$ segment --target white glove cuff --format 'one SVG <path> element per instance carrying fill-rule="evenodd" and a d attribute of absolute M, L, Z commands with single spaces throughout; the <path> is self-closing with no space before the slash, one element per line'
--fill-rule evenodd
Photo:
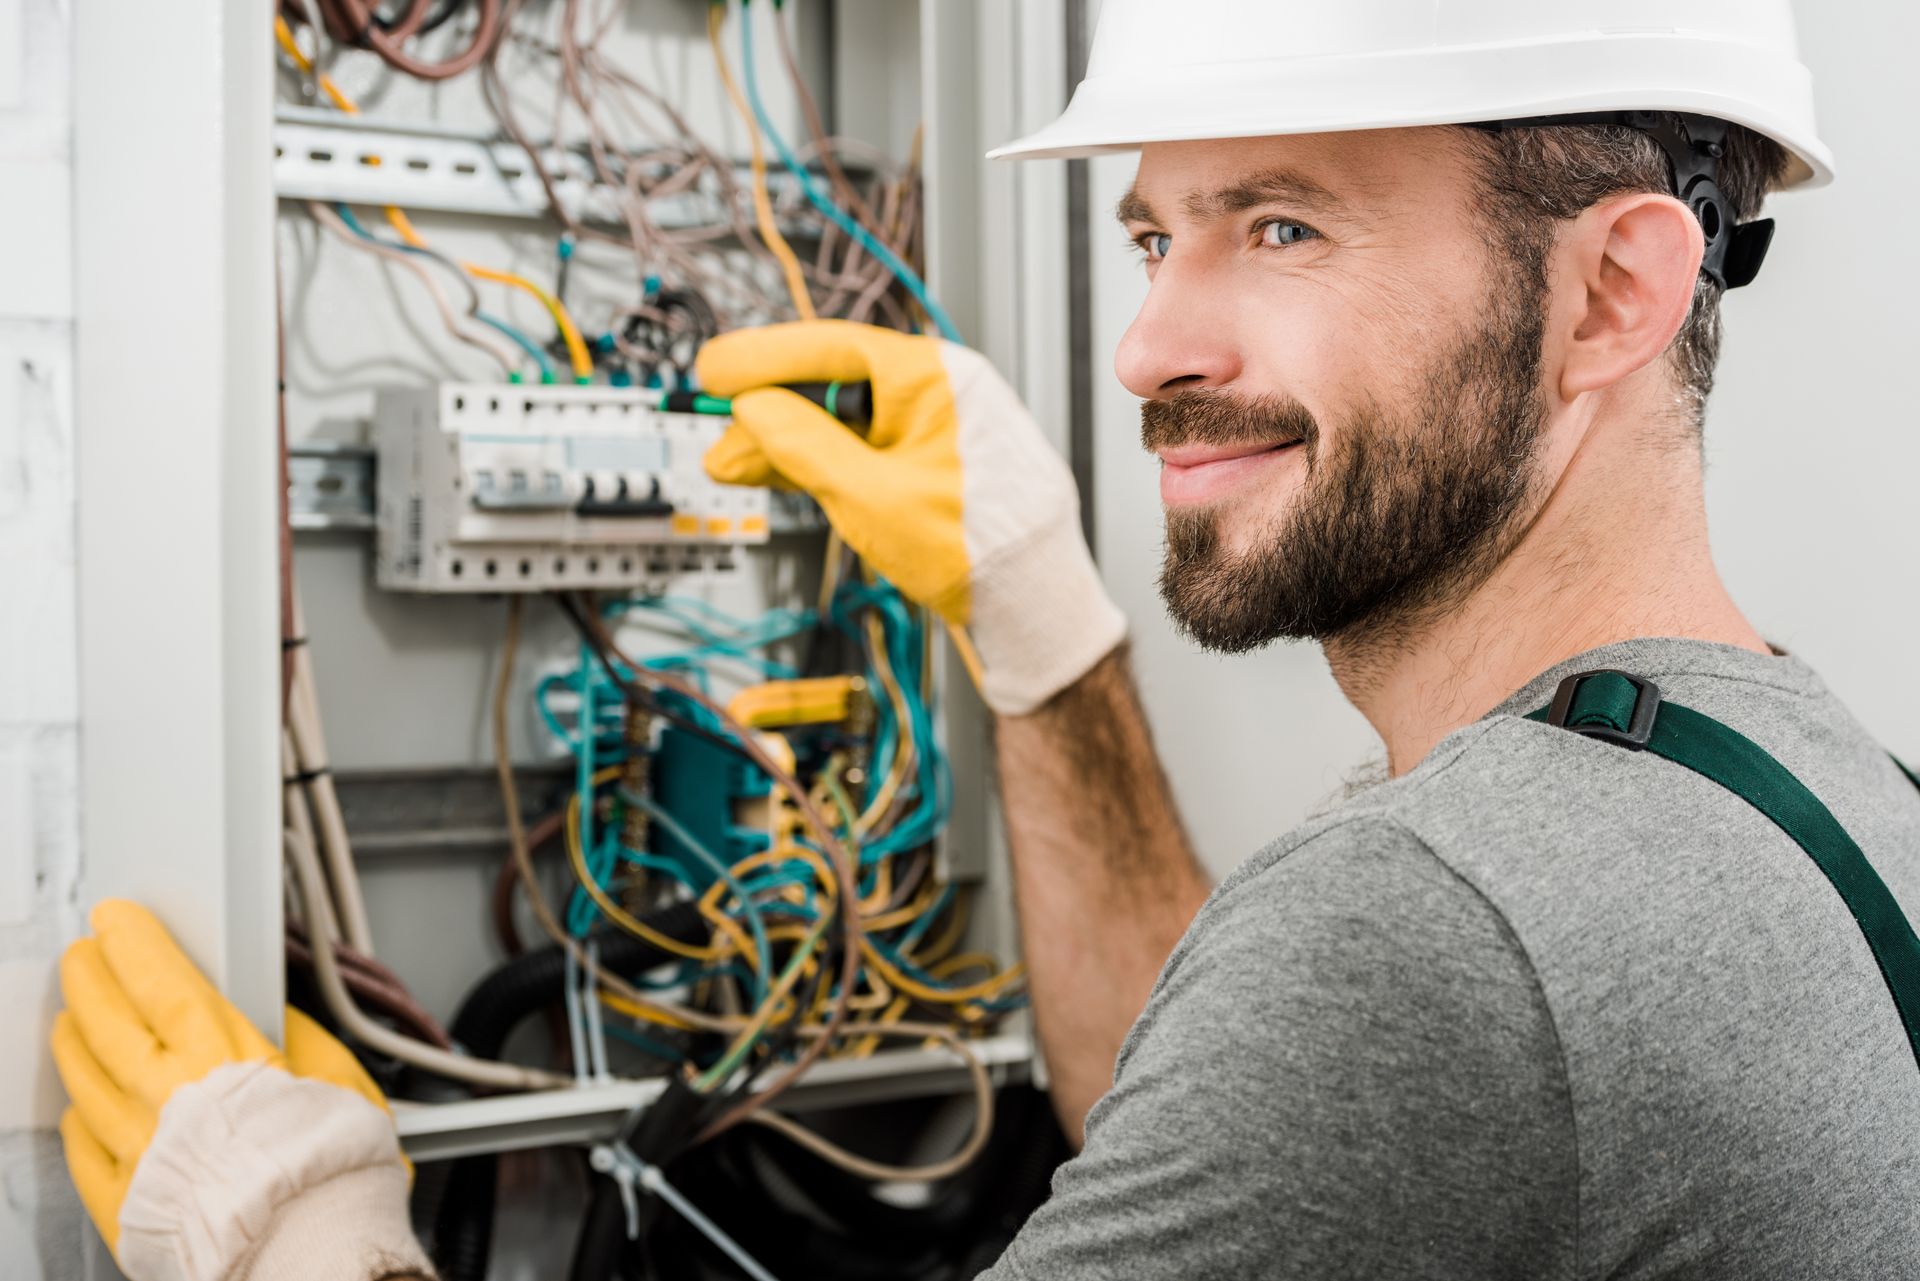
<path fill-rule="evenodd" d="M 1077 680 L 1117 647 L 1126 635 L 1126 618 L 1105 591 L 1080 528 L 1077 504 L 1070 504 L 1057 518 L 1021 542 L 1008 547 L 975 568 L 972 585 L 971 630 L 985 669 L 984 700 L 999 715 L 1022 715 L 1032 712 Z"/>
<path fill-rule="evenodd" d="M 343 1174 L 288 1201 L 275 1218 L 268 1237 L 234 1281 L 298 1281 L 343 1278 L 353 1281 L 399 1273 L 417 1273 L 424 1278 L 434 1275 L 408 1221 L 409 1176 L 403 1165 L 396 1161 Z"/>
<path fill-rule="evenodd" d="M 427 1276 L 431 1271 L 407 1221 L 407 1179 L 390 1118 L 366 1100 L 342 1087 L 296 1077 L 259 1061 L 225 1065 L 173 1093 L 162 1109 L 154 1136 L 136 1168 L 120 1212 L 119 1262 L 128 1275 L 146 1281 L 358 1281 L 409 1265 Z"/>

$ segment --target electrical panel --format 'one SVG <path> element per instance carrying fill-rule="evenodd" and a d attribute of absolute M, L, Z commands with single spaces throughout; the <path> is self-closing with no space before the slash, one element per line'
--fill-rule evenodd
<path fill-rule="evenodd" d="M 391 388 L 378 394 L 373 422 L 378 461 L 377 582 L 387 589 L 441 593 L 508 592 L 637 588 L 672 577 L 737 569 L 743 548 L 769 541 L 772 515 L 768 490 L 713 483 L 704 472 L 701 458 L 728 425 L 725 416 L 660 411 L 660 393 L 613 386 L 534 386 L 450 383 L 431 388 Z"/>
<path fill-rule="evenodd" d="M 1013 255 L 969 251 L 984 202 L 973 176 L 978 116 L 900 69 L 932 47 L 973 48 L 975 20 L 960 10 L 879 0 L 761 6 L 737 2 L 695 12 L 599 5 L 604 23 L 506 6 L 494 50 L 468 74 L 425 78 L 300 5 L 281 10 L 275 159 L 283 348 L 281 433 L 288 478 L 281 643 L 287 666 L 285 821 L 288 1001 L 340 1035 L 390 1098 L 401 1143 L 418 1167 L 414 1211 L 447 1281 L 552 1274 L 644 1250 L 678 1278 L 734 1277 L 707 1229 L 738 1234 L 770 1275 L 950 1277 L 1002 1219 L 1003 1190 L 1056 1136 L 1031 1081 L 1035 1053 L 1005 862 L 992 831 L 984 717 L 933 616 L 867 563 L 802 492 L 715 483 L 703 463 L 732 420 L 700 376 L 702 347 L 726 334 L 805 316 L 921 334 L 944 299 L 965 323 Z M 653 1206 L 630 1247 L 622 1153 L 672 1168 L 708 1224 Z M 483 42 L 485 0 L 440 0 L 430 24 L 389 38 L 429 55 Z M 792 370 L 784 382 L 860 432 L 874 418 L 867 385 Z M 930 1236 L 903 1262 L 868 1228 L 905 1222 L 891 1189 L 924 1184 Z M 514 1196 L 494 1223 L 498 1154 L 516 1151 Z M 970 337 L 1008 357 L 1020 337 L 1006 316 Z M 804 1211 L 786 1195 L 797 1171 L 822 1199 Z M 765 1160 L 734 1164 L 748 1135 Z"/>

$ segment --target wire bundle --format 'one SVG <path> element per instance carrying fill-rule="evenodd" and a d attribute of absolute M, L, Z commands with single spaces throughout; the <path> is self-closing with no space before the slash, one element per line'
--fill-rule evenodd
<path fill-rule="evenodd" d="M 847 579 L 831 592 L 828 619 L 780 610 L 752 623 L 730 619 L 703 603 L 669 598 L 616 601 L 597 610 L 583 599 L 560 598 L 584 640 L 578 669 L 545 677 L 534 689 L 538 712 L 575 759 L 579 784 L 567 807 L 566 848 L 577 887 L 563 929 L 569 947 L 606 921 L 679 959 L 641 1002 L 616 994 L 605 999 L 646 1044 L 681 1059 L 697 1091 L 741 1100 L 707 1129 L 712 1133 L 749 1118 L 793 1132 L 789 1136 L 873 1177 L 943 1177 L 950 1163 L 915 1171 L 870 1164 L 763 1110 L 766 1102 L 824 1054 L 866 1055 L 886 1037 L 933 1038 L 965 1051 L 954 1031 L 982 1029 L 1020 1003 L 1018 967 L 999 971 L 990 958 L 956 952 L 965 921 L 965 898 L 935 875 L 933 843 L 951 807 L 951 783 L 928 708 L 932 689 L 925 624 L 888 583 Z M 743 663 L 754 675 L 792 672 L 762 651 L 822 626 L 863 648 L 865 681 L 882 692 L 870 727 L 832 726 L 798 773 L 728 715 L 708 694 L 718 666 Z M 729 862 L 689 829 L 689 818 L 620 785 L 631 752 L 648 750 L 621 734 L 622 719 L 637 709 L 751 763 L 777 790 L 762 849 Z M 605 620 L 637 613 L 682 632 L 690 646 L 637 664 L 616 648 Z M 694 901 L 713 930 L 703 945 L 660 939 L 641 918 L 674 901 Z M 671 837 L 683 861 L 629 843 L 634 810 Z M 702 1017 L 727 1027 L 722 1040 L 700 1037 Z M 555 704 L 563 693 L 572 695 L 571 722 Z M 776 1074 L 769 1089 L 752 1089 L 765 1073 Z M 872 768 L 849 770 L 856 756 Z"/>
<path fill-rule="evenodd" d="M 428 61 L 409 51 L 407 41 L 446 22 L 461 5 L 460 0 L 443 0 L 438 11 L 434 13 L 434 0 L 410 0 L 400 17 L 387 20 L 373 9 L 371 0 L 313 0 L 318 20 L 332 39 L 341 43 L 369 49 L 395 70 L 417 78 L 432 81 L 449 79 L 475 67 L 492 48 L 500 30 L 501 0 L 477 0 L 478 17 L 467 47 L 444 61 Z M 282 11 L 303 20 L 308 17 L 300 4 L 283 4 Z"/>

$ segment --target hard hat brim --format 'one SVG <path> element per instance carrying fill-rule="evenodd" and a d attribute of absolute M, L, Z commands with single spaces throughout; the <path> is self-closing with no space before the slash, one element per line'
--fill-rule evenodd
<path fill-rule="evenodd" d="M 1595 41 L 1464 47 L 1346 56 L 1213 63 L 1201 77 L 1189 65 L 1165 75 L 1088 76 L 1058 119 L 1036 132 L 988 152 L 991 159 L 1069 158 L 1133 150 L 1150 143 L 1419 127 L 1599 111 L 1661 110 L 1701 114 L 1746 126 L 1782 144 L 1792 159 L 1782 187 L 1821 187 L 1833 179 L 1832 155 L 1812 132 L 1811 76 L 1799 61 L 1750 46 L 1731 54 L 1725 44 L 1674 34 L 1628 34 Z M 1793 117 L 1774 106 L 1784 98 L 1805 104 Z"/>

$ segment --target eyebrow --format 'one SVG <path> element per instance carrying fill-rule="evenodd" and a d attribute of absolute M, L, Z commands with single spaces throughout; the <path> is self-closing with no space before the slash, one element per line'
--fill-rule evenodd
<path fill-rule="evenodd" d="M 1347 213 L 1348 203 L 1314 180 L 1293 170 L 1276 169 L 1258 173 L 1214 191 L 1191 191 L 1180 201 L 1187 214 L 1197 221 L 1212 221 L 1261 206 L 1278 203 L 1290 205 L 1310 213 Z M 1135 187 L 1119 200 L 1114 216 L 1122 222 L 1158 222 L 1152 206 Z"/>

